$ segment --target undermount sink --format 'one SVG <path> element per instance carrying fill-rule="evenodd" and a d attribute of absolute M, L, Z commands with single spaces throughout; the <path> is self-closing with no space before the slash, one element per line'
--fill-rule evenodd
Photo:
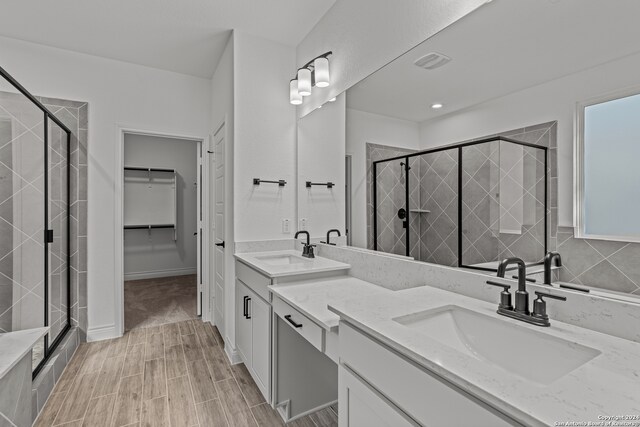
<path fill-rule="evenodd" d="M 296 256 L 287 254 L 281 255 L 268 255 L 256 257 L 259 260 L 267 264 L 276 266 L 285 265 L 299 264 L 309 262 L 303 258 Z"/>
<path fill-rule="evenodd" d="M 600 354 L 598 350 L 514 324 L 510 321 L 495 318 L 457 306 L 450 305 L 394 318 L 394 321 L 428 336 L 433 339 L 466 355 L 491 364 L 530 381 L 543 385 L 548 385 L 588 362 Z"/>

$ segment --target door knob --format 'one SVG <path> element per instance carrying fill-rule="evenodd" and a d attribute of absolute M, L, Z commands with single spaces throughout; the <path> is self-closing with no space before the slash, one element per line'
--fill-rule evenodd
<path fill-rule="evenodd" d="M 222 243 L 216 243 L 215 246 L 225 248 L 225 241 L 220 242 Z"/>

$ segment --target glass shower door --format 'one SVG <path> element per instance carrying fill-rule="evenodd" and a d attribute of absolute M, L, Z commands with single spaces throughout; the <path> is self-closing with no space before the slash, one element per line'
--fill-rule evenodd
<path fill-rule="evenodd" d="M 402 158 L 386 161 L 379 161 L 374 163 L 374 190 L 374 250 L 405 256 L 408 255 L 409 241 L 407 232 L 409 225 L 409 208 L 407 204 L 407 158 Z"/>
<path fill-rule="evenodd" d="M 48 170 L 48 196 L 47 207 L 48 227 L 47 238 L 49 249 L 47 258 L 48 266 L 48 322 L 50 329 L 48 341 L 50 346 L 60 335 L 69 323 L 68 312 L 69 269 L 68 260 L 69 249 L 68 236 L 69 218 L 68 203 L 69 182 L 68 167 L 68 134 L 52 120 L 48 120 L 47 124 L 48 136 L 47 140 L 48 146 L 47 158 Z"/>
<path fill-rule="evenodd" d="M 25 96 L 17 93 L 0 92 L 0 315 L 0 333 L 40 327 L 45 326 L 45 247 L 43 238 L 45 234 L 45 221 L 44 210 L 45 186 L 44 113 Z M 34 367 L 44 358 L 44 339 L 33 348 Z"/>

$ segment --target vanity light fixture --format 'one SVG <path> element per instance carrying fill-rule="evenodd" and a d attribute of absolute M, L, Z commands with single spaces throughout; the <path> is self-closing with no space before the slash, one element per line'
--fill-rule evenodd
<path fill-rule="evenodd" d="M 441 103 L 435 103 L 431 105 L 431 108 L 434 109 L 439 109 L 443 107 L 443 104 Z"/>
<path fill-rule="evenodd" d="M 297 71 L 298 91 L 299 95 L 303 96 L 308 96 L 311 94 L 312 82 L 312 74 L 310 69 L 306 68 L 302 68 Z"/>
<path fill-rule="evenodd" d="M 310 61 L 298 70 L 295 78 L 290 81 L 290 103 L 294 105 L 300 105 L 303 97 L 311 95 L 313 86 L 322 87 L 328 87 L 330 84 L 330 79 L 329 62 L 328 57 L 333 53 L 330 51 L 318 56 Z"/>
<path fill-rule="evenodd" d="M 294 105 L 298 105 L 302 104 L 302 95 L 300 95 L 298 88 L 298 80 L 293 78 L 290 82 L 290 103 Z"/>
<path fill-rule="evenodd" d="M 330 79 L 329 64 L 328 58 L 324 57 L 319 57 L 314 60 L 315 79 L 315 83 L 317 87 L 328 87 L 330 83 Z"/>

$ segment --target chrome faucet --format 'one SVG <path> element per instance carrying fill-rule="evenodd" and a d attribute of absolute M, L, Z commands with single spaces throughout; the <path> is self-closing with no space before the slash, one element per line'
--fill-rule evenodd
<path fill-rule="evenodd" d="M 303 246 L 303 251 L 302 256 L 304 257 L 311 258 L 315 258 L 314 251 L 315 245 L 310 244 L 310 235 L 308 231 L 304 230 L 299 230 L 301 231 L 297 231 L 295 235 L 295 239 L 297 239 L 300 234 L 306 234 L 306 243 L 302 242 Z"/>
<path fill-rule="evenodd" d="M 504 278 L 508 266 L 515 263 L 518 267 L 518 289 L 516 293 L 515 309 L 511 304 L 511 295 L 509 291 L 511 285 L 501 283 L 492 281 L 487 281 L 486 283 L 493 286 L 498 286 L 503 288 L 500 298 L 500 303 L 496 313 L 512 318 L 536 325 L 541 326 L 550 326 L 549 318 L 546 312 L 546 302 L 543 297 L 566 301 L 566 297 L 559 296 L 544 292 L 535 291 L 537 297 L 533 304 L 533 314 L 529 310 L 529 295 L 526 289 L 526 266 L 523 260 L 516 257 L 505 259 L 499 263 L 497 274 L 498 277 Z"/>
<path fill-rule="evenodd" d="M 554 261 L 556 266 L 561 267 L 562 265 L 562 260 L 560 254 L 557 252 L 549 252 L 545 255 L 544 262 L 544 285 L 552 285 L 552 272 L 551 268 Z"/>

